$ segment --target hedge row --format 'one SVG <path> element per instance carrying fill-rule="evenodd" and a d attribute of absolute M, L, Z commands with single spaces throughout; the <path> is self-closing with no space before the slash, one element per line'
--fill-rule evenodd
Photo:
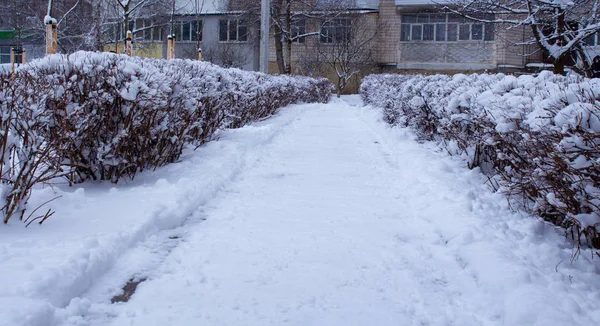
<path fill-rule="evenodd" d="M 208 63 L 186 60 L 156 60 L 104 53 L 79 52 L 69 56 L 55 55 L 33 62 L 20 69 L 12 76 L 0 75 L 0 107 L 2 114 L 0 128 L 0 171 L 2 178 L 2 210 L 5 222 L 17 211 L 23 220 L 24 207 L 33 184 L 47 181 L 58 176 L 65 176 L 71 184 L 91 179 L 117 181 L 124 177 L 133 178 L 138 172 L 159 167 L 177 160 L 187 145 L 198 146 L 210 140 L 219 129 L 240 127 L 249 122 L 272 115 L 281 107 L 298 102 L 328 102 L 333 86 L 325 79 L 269 75 L 232 69 L 225 69 Z"/>
<path fill-rule="evenodd" d="M 437 142 L 451 154 L 467 156 L 469 168 L 480 167 L 496 188 L 505 193 L 511 201 L 546 220 L 564 228 L 579 246 L 600 248 L 600 79 L 584 79 L 574 76 L 566 77 L 544 72 L 536 76 L 476 75 L 435 76 L 373 75 L 366 77 L 359 92 L 365 102 L 383 109 L 385 120 L 391 124 L 412 127 L 421 139 Z"/>

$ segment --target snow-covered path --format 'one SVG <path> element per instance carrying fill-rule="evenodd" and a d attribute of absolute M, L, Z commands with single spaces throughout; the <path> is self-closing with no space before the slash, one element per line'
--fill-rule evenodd
<path fill-rule="evenodd" d="M 557 231 L 531 218 L 510 212 L 503 197 L 489 192 L 482 175 L 462 167 L 461 163 L 416 142 L 406 130 L 388 128 L 379 120 L 376 110 L 363 107 L 356 96 L 323 105 L 300 105 L 287 108 L 276 118 L 231 132 L 226 136 L 268 134 L 257 145 L 240 154 L 244 163 L 212 198 L 196 204 L 193 214 L 181 227 L 158 232 L 120 256 L 107 273 L 96 279 L 92 287 L 55 313 L 55 323 L 67 325 L 478 325 L 594 325 L 600 322 L 597 304 L 600 299 L 597 263 L 582 259 L 570 265 L 570 248 Z M 129 302 L 110 304 L 110 297 L 132 276 L 145 278 Z M 185 175 L 201 188 L 207 176 Z"/>
<path fill-rule="evenodd" d="M 390 130 L 377 121 L 375 113 L 360 106 L 355 98 L 327 105 L 294 107 L 296 118 L 266 146 L 247 154 L 250 165 L 198 212 L 207 219 L 186 229 L 180 243 L 148 277 L 128 303 L 113 305 L 93 303 L 91 323 L 99 325 L 318 325 L 550 325 L 595 324 L 600 318 L 597 308 L 598 288 L 584 284 L 597 277 L 591 265 L 588 272 L 577 271 L 579 279 L 569 279 L 569 266 L 555 270 L 557 263 L 570 253 L 552 244 L 561 236 L 530 218 L 523 218 L 508 211 L 501 197 L 489 193 L 479 173 L 461 168 L 459 164 L 416 143 L 407 135 Z"/>

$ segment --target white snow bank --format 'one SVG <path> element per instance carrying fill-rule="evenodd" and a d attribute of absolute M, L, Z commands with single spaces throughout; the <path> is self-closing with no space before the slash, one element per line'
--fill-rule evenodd
<path fill-rule="evenodd" d="M 121 255 L 132 247 L 153 237 L 163 230 L 176 229 L 189 219 L 199 221 L 200 216 L 192 214 L 245 167 L 251 159 L 246 154 L 270 141 L 294 117 L 293 115 L 272 120 L 238 130 L 223 131 L 219 135 L 220 140 L 209 143 L 196 151 L 188 149 L 182 161 L 153 171 L 143 172 L 133 181 L 116 185 L 89 183 L 71 188 L 63 184 L 55 187 L 35 190 L 29 205 L 34 207 L 58 195 L 64 196 L 46 206 L 58 212 L 41 226 L 34 224 L 27 229 L 20 222 L 0 226 L 0 317 L 0 325 L 7 326 L 26 325 L 45 326 L 59 324 L 63 322 L 56 309 L 65 308 L 73 299 L 81 295 L 117 262 Z"/>

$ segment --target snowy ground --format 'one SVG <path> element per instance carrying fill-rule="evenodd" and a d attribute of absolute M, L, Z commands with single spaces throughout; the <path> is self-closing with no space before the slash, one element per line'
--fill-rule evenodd
<path fill-rule="evenodd" d="M 489 192 L 480 173 L 463 168 L 461 163 L 414 141 L 409 131 L 386 127 L 376 110 L 363 107 L 355 96 L 325 104 L 296 105 L 284 109 L 277 117 L 241 129 L 229 131 L 182 161 L 117 187 L 101 184 L 71 189 L 62 185 L 37 192 L 34 201 L 41 202 L 56 194 L 64 196 L 51 204 L 58 212 L 44 226 L 25 229 L 17 221 L 0 228 L 0 325 L 424 325 L 592 325 L 600 323 L 600 280 L 597 260 L 589 261 L 587 254 L 570 264 L 571 249 L 558 231 L 530 217 L 510 212 L 503 197 Z M 111 300 L 130 279 L 144 279 L 129 302 L 111 304 Z"/>

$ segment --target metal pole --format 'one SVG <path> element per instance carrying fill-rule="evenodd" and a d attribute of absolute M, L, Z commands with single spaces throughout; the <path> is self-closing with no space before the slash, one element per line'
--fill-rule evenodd
<path fill-rule="evenodd" d="M 53 4 L 53 0 L 49 0 L 48 5 L 47 16 L 51 17 L 52 10 Z"/>
<path fill-rule="evenodd" d="M 268 73 L 268 55 L 269 43 L 270 9 L 270 0 L 261 0 L 261 22 L 260 45 L 260 57 L 259 66 L 260 72 Z"/>

